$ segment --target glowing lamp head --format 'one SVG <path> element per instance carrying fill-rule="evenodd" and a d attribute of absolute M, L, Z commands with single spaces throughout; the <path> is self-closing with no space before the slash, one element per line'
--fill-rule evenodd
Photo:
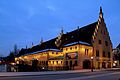
<path fill-rule="evenodd" d="M 114 63 L 117 63 L 117 61 L 114 61 Z"/>
<path fill-rule="evenodd" d="M 93 56 L 90 58 L 93 59 Z"/>

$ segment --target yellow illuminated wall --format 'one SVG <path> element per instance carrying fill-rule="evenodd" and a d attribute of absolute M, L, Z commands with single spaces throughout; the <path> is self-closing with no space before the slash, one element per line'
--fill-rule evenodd
<path fill-rule="evenodd" d="M 91 57 L 93 54 L 93 47 L 91 46 L 89 46 L 81 44 L 75 44 L 77 45 L 67 46 L 69 47 L 64 47 L 63 50 L 64 56 L 68 53 L 78 53 L 78 59 L 72 59 L 67 60 L 68 62 L 69 67 L 70 66 L 70 62 L 71 60 L 73 65 L 76 60 L 77 60 L 77 64 L 79 65 L 74 68 L 77 69 L 82 69 L 83 67 L 83 61 L 87 59 L 87 60 L 91 61 Z M 64 63 L 66 60 L 65 58 L 65 60 Z"/>

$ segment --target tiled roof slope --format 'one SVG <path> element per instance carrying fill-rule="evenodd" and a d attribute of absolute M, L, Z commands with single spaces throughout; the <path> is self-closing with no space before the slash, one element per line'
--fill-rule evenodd
<path fill-rule="evenodd" d="M 53 39 L 52 39 L 48 41 L 44 42 L 41 44 L 34 46 L 31 48 L 25 49 L 21 49 L 18 55 L 19 56 L 26 54 L 32 53 L 38 51 L 40 51 L 46 49 L 58 49 L 56 45 L 55 46 L 55 42 L 56 38 L 55 38 Z"/>
<path fill-rule="evenodd" d="M 120 44 L 115 48 L 119 48 L 120 50 Z"/>
<path fill-rule="evenodd" d="M 97 24 L 97 22 L 90 24 L 81 28 L 75 30 L 66 34 L 65 33 L 64 39 L 65 37 L 64 44 L 67 44 L 75 42 L 79 42 L 80 41 L 85 42 L 91 44 L 91 42 L 92 36 L 95 30 L 95 28 Z"/>
<path fill-rule="evenodd" d="M 97 24 L 97 22 L 95 22 L 93 23 L 88 25 L 81 28 L 75 30 L 67 33 L 65 35 L 64 33 L 61 39 L 62 41 L 61 47 L 64 45 L 75 42 L 79 42 L 80 41 L 88 43 L 92 45 L 91 41 L 93 33 L 94 33 L 95 28 Z M 56 38 L 58 37 L 54 38 L 45 42 L 44 42 L 41 44 L 34 46 L 31 48 L 25 49 L 21 49 L 20 53 L 19 51 L 19 56 L 25 54 L 34 52 L 46 49 L 59 49 L 55 44 L 56 39 L 58 39 Z"/>

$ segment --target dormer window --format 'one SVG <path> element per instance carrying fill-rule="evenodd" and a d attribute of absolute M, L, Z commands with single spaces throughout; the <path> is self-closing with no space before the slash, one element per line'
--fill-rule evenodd
<path fill-rule="evenodd" d="M 54 52 L 51 53 L 54 54 Z"/>

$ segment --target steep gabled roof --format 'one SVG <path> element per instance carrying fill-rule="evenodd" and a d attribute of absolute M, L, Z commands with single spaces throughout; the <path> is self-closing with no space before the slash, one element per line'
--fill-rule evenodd
<path fill-rule="evenodd" d="M 88 25 L 81 28 L 75 30 L 62 35 L 61 42 L 62 40 L 61 47 L 65 45 L 76 42 L 80 43 L 79 42 L 81 41 L 83 43 L 87 43 L 91 45 L 92 45 L 91 41 L 93 33 L 94 33 L 96 25 L 97 25 L 97 22 L 95 22 L 93 23 Z M 31 47 L 33 48 L 23 49 L 21 50 L 19 55 L 24 55 L 25 54 L 34 52 L 47 49 L 59 49 L 60 47 L 58 48 L 55 43 L 55 42 L 57 38 L 58 37 L 54 38 L 45 42 L 42 42 L 44 43 Z"/>
<path fill-rule="evenodd" d="M 88 25 L 81 28 L 75 30 L 64 35 L 65 41 L 64 39 L 64 44 L 67 44 L 75 42 L 79 42 L 80 41 L 85 42 L 91 44 L 91 42 L 92 36 L 95 30 L 95 28 L 97 24 L 97 22 L 95 22 L 93 23 Z"/>

